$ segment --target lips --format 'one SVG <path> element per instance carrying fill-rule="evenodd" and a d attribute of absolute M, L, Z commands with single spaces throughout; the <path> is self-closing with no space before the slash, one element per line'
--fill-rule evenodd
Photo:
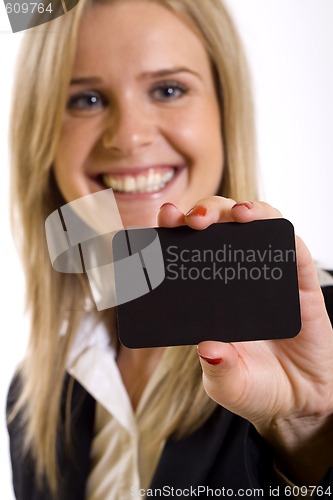
<path fill-rule="evenodd" d="M 179 167 L 156 167 L 158 166 L 141 169 L 129 169 L 125 172 L 115 172 L 104 174 L 102 177 L 104 183 L 106 187 L 111 188 L 117 193 L 134 194 L 155 193 L 165 188 L 172 180 L 180 169 Z"/>

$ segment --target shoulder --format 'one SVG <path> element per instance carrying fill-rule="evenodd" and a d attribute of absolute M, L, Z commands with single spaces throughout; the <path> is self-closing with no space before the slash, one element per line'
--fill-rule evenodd
<path fill-rule="evenodd" d="M 70 403 L 71 410 L 74 411 L 78 407 L 82 405 L 89 405 L 93 408 L 95 404 L 94 398 L 87 392 L 83 386 L 72 377 L 66 373 L 64 378 L 62 398 L 61 401 L 61 416 L 64 417 L 64 412 L 66 404 Z M 9 429 L 16 424 L 22 419 L 22 411 L 17 413 L 17 417 L 11 418 L 12 412 L 15 416 L 15 406 L 18 401 L 22 391 L 23 383 L 21 374 L 18 370 L 14 375 L 8 390 L 6 407 L 7 423 Z"/>
<path fill-rule="evenodd" d="M 59 430 L 57 436 L 57 459 L 62 478 L 60 485 L 60 496 L 61 500 L 72 500 L 82 498 L 86 480 L 89 470 L 89 458 L 95 412 L 95 401 L 79 383 L 66 374 L 64 381 L 64 386 L 60 412 Z M 9 389 L 7 401 L 7 423 L 9 438 L 13 485 L 15 493 L 15 497 L 19 500 L 29 500 L 39 494 L 41 498 L 52 498 L 46 483 L 39 487 L 36 480 L 36 470 L 34 457 L 30 450 L 25 450 L 24 443 L 26 435 L 26 421 L 24 408 L 15 413 L 15 406 L 21 393 L 23 384 L 21 376 L 18 372 L 14 377 Z M 68 403 L 70 407 L 70 447 L 65 440 L 67 435 L 65 431 Z"/>

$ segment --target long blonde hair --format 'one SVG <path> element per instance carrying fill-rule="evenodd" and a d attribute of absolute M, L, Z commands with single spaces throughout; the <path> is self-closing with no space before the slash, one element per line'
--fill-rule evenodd
<path fill-rule="evenodd" d="M 29 30 L 25 37 L 19 60 L 13 101 L 11 142 L 13 219 L 25 267 L 27 290 L 27 306 L 31 316 L 31 334 L 27 353 L 20 367 L 22 391 L 16 409 L 23 409 L 25 432 L 25 450 L 30 450 L 36 461 L 37 478 L 45 475 L 53 492 L 57 490 L 56 438 L 67 358 L 73 337 L 84 312 L 83 303 L 89 292 L 84 279 L 78 276 L 58 273 L 52 269 L 45 240 L 44 223 L 47 216 L 65 202 L 55 182 L 52 167 L 60 135 L 76 48 L 77 36 L 83 12 L 93 4 L 93 0 L 80 0 L 79 4 L 70 12 L 40 28 Z M 220 0 L 148 0 L 164 6 L 174 12 L 200 34 L 212 62 L 221 109 L 225 157 L 224 174 L 219 194 L 237 199 L 256 198 L 253 114 L 247 67 L 239 38 L 227 11 Z M 201 370 L 194 347 L 170 348 L 169 354 L 176 369 L 169 372 L 163 380 L 163 390 L 159 390 L 152 402 L 151 420 L 161 423 L 157 432 L 166 437 L 173 433 L 183 436 L 199 427 L 213 411 L 215 404 L 206 396 L 201 383 Z M 58 335 L 65 317 L 68 322 L 66 335 Z M 96 0 L 110 3 L 116 0 Z"/>

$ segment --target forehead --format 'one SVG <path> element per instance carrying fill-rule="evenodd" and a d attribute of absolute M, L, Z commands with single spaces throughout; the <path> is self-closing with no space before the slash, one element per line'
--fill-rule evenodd
<path fill-rule="evenodd" d="M 96 68 L 104 64 L 106 60 L 123 70 L 129 67 L 143 67 L 148 71 L 156 68 L 157 63 L 162 66 L 190 64 L 209 66 L 209 60 L 203 44 L 199 36 L 189 24 L 168 9 L 156 3 L 143 0 L 123 0 L 109 3 L 98 3 L 87 10 L 83 17 L 79 32 L 77 53 L 75 67 L 82 69 L 93 64 Z M 120 57 L 123 53 L 125 58 Z"/>

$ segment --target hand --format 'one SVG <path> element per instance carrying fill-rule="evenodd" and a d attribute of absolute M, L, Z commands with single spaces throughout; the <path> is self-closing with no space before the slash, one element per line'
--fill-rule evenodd
<path fill-rule="evenodd" d="M 333 340 L 332 327 L 326 311 L 314 263 L 307 248 L 302 240 L 296 236 L 296 248 L 302 323 L 302 329 L 297 337 L 285 340 L 247 342 L 239 343 L 203 342 L 197 347 L 203 370 L 203 382 L 208 395 L 222 406 L 250 421 L 274 448 L 281 468 L 286 469 L 290 477 L 297 481 L 317 481 L 333 461 L 333 428 L 331 416 L 333 412 Z M 195 229 L 203 229 L 213 223 L 233 221 L 243 223 L 255 220 L 281 217 L 280 212 L 264 202 L 247 202 L 235 204 L 234 200 L 213 196 L 199 201 L 195 209 L 184 215 L 173 204 L 162 205 L 158 218 L 159 225 L 170 227 L 186 224 Z"/>

